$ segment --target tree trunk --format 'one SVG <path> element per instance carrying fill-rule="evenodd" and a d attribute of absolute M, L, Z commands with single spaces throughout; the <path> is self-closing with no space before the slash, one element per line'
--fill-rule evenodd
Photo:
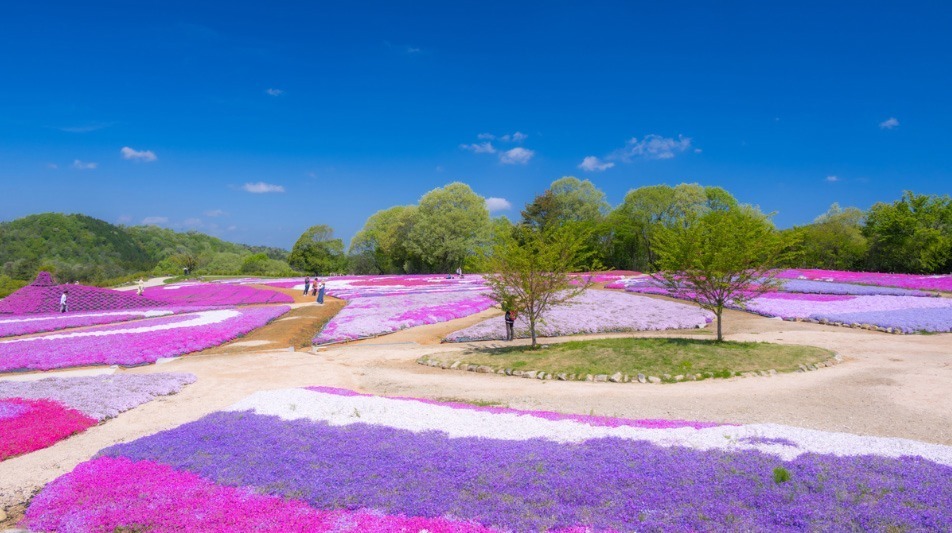
<path fill-rule="evenodd" d="M 531 348 L 535 348 L 537 344 L 536 332 L 535 323 L 535 318 L 530 316 L 529 321 L 529 325 L 531 340 Z"/>
<path fill-rule="evenodd" d="M 723 308 L 718 308 L 715 312 L 716 316 L 717 326 L 717 335 L 716 342 L 723 342 L 722 329 L 722 314 Z"/>

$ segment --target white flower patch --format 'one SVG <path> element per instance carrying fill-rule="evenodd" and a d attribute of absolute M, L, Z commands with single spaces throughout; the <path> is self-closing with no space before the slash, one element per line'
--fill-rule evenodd
<path fill-rule="evenodd" d="M 3 343 L 29 342 L 41 340 L 64 339 L 86 337 L 99 337 L 103 336 L 133 334 L 182 328 L 198 327 L 222 322 L 241 315 L 238 310 L 213 310 L 209 311 L 203 311 L 188 315 L 182 315 L 190 318 L 177 322 L 147 326 L 111 329 L 107 330 L 85 331 L 71 333 L 55 334 L 3 341 Z"/>

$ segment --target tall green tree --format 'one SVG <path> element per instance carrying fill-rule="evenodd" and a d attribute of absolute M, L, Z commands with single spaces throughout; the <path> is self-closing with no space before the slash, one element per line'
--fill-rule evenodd
<path fill-rule="evenodd" d="M 327 225 L 315 225 L 306 230 L 295 243 L 287 262 L 294 268 L 306 273 L 323 274 L 343 271 L 346 265 L 346 259 L 344 255 L 344 246 L 342 240 L 333 237 L 333 229 Z"/>
<path fill-rule="evenodd" d="M 827 212 L 820 216 L 811 224 L 784 231 L 797 234 L 800 245 L 800 251 L 793 266 L 803 268 L 814 268 L 840 270 L 857 270 L 863 267 L 868 247 L 867 240 L 862 231 L 865 214 L 855 207 L 841 208 L 835 202 Z"/>
<path fill-rule="evenodd" d="M 585 249 L 586 236 L 568 228 L 542 229 L 526 225 L 518 225 L 510 232 L 502 232 L 498 234 L 489 263 L 492 273 L 484 277 L 491 290 L 491 297 L 503 306 L 516 309 L 528 321 L 532 347 L 537 347 L 537 327 L 552 307 L 572 300 L 592 285 L 592 278 L 573 278 L 569 274 L 573 272 L 597 270 L 600 265 L 591 263 L 593 254 Z"/>
<path fill-rule="evenodd" d="M 743 305 L 751 299 L 779 286 L 773 268 L 788 260 L 793 244 L 774 228 L 768 217 L 750 207 L 741 207 L 727 210 L 712 210 L 702 214 L 690 213 L 683 218 L 681 223 L 662 228 L 657 235 L 656 247 L 660 271 L 653 276 L 673 295 L 692 300 L 715 314 L 717 325 L 717 342 L 722 341 L 722 313 L 726 305 Z"/>
<path fill-rule="evenodd" d="M 396 206 L 376 212 L 368 218 L 363 227 L 352 239 L 348 252 L 353 273 L 370 274 L 383 274 L 402 273 L 411 271 L 414 262 L 407 248 L 408 235 L 416 219 L 416 206 Z"/>
<path fill-rule="evenodd" d="M 725 190 L 719 187 L 707 187 L 697 184 L 682 183 L 674 187 L 663 185 L 646 186 L 629 191 L 621 204 L 608 216 L 613 232 L 609 253 L 613 266 L 644 271 L 652 271 L 657 267 L 656 239 L 659 232 L 677 225 L 689 215 L 696 216 L 712 211 L 724 211 L 738 207 L 738 201 Z"/>
<path fill-rule="evenodd" d="M 869 241 L 868 266 L 873 271 L 916 273 L 946 273 L 952 270 L 952 199 L 948 196 L 922 195 L 907 190 L 899 200 L 890 204 L 877 202 L 868 212 L 863 233 Z"/>
<path fill-rule="evenodd" d="M 422 260 L 424 269 L 433 272 L 451 272 L 464 265 L 465 259 L 477 251 L 481 243 L 485 241 L 489 233 L 490 221 L 484 198 L 473 192 L 469 186 L 460 182 L 455 182 L 433 190 L 422 197 L 417 207 L 414 222 L 408 233 L 406 246 L 407 250 Z"/>

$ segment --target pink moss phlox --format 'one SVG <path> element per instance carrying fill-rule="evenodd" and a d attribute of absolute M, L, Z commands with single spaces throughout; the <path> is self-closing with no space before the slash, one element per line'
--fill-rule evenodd
<path fill-rule="evenodd" d="M 31 529 L 47 531 L 96 531 L 143 530 L 157 532 L 190 531 L 268 531 L 279 532 L 298 531 L 321 532 L 405 532 L 458 533 L 495 531 L 476 523 L 446 519 L 389 515 L 369 511 L 317 510 L 301 501 L 256 493 L 253 488 L 220 486 L 193 473 L 178 471 L 164 464 L 120 458 L 101 457 L 81 464 L 71 472 L 51 482 L 33 499 L 25 517 L 24 524 Z"/>
<path fill-rule="evenodd" d="M 859 272 L 813 269 L 789 269 L 778 272 L 777 277 L 788 279 L 807 279 L 817 281 L 829 281 L 904 288 L 909 289 L 932 290 L 952 292 L 952 274 L 932 275 L 899 274 L 864 272 Z"/>
<path fill-rule="evenodd" d="M 70 312 L 139 309 L 159 307 L 168 305 L 147 297 L 138 295 L 133 291 L 121 291 L 75 284 L 57 285 L 37 284 L 33 284 L 23 287 L 0 301 L 0 314 L 17 314 L 52 313 L 60 311 L 60 298 L 63 291 L 68 291 L 68 308 Z"/>
<path fill-rule="evenodd" d="M 283 303 L 293 303 L 293 297 L 280 292 L 236 284 L 196 283 L 173 285 L 146 288 L 144 295 L 157 301 L 164 302 L 164 305 L 242 305 Z"/>
<path fill-rule="evenodd" d="M 98 420 L 57 402 L 43 399 L 10 398 L 2 400 L 5 405 L 19 407 L 17 415 L 0 419 L 0 461 L 8 458 L 48 447 L 65 438 L 97 424 Z"/>
<path fill-rule="evenodd" d="M 777 292 L 768 292 L 759 297 L 761 298 L 768 299 L 807 301 L 827 302 L 830 301 L 845 301 L 855 299 L 857 296 L 849 295 L 827 294 L 795 293 Z"/>
<path fill-rule="evenodd" d="M 554 421 L 572 421 L 595 427 L 634 427 L 650 429 L 667 429 L 687 427 L 698 429 L 728 425 L 732 424 L 696 421 L 653 419 L 627 419 L 601 416 L 569 414 L 547 411 L 525 410 L 494 406 L 480 406 L 457 402 L 448 402 L 412 397 L 386 396 L 392 400 L 411 401 L 457 409 L 485 412 L 496 414 L 509 414 L 521 416 L 529 416 Z M 375 395 L 356 392 L 351 390 L 326 386 L 312 386 L 305 389 L 317 392 L 349 397 L 356 396 L 371 397 Z"/>

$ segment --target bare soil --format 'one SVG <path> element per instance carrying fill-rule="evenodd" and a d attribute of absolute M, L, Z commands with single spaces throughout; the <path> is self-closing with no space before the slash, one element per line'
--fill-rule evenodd
<path fill-rule="evenodd" d="M 372 339 L 319 348 L 300 348 L 303 339 L 314 333 L 339 304 L 329 299 L 323 308 L 302 297 L 286 321 L 280 320 L 231 344 L 164 364 L 118 370 L 127 373 L 191 372 L 199 379 L 178 394 L 157 399 L 48 448 L 0 462 L 0 505 L 10 516 L 0 527 L 13 525 L 22 512 L 22 504 L 48 482 L 69 471 L 104 447 L 129 441 L 197 419 L 261 390 L 318 385 L 341 387 L 374 394 L 454 399 L 520 408 L 635 418 L 659 418 L 751 423 L 777 423 L 829 431 L 906 438 L 952 446 L 952 334 L 922 335 L 894 335 L 864 330 L 770 319 L 737 311 L 724 311 L 724 334 L 730 340 L 810 345 L 830 350 L 844 357 L 844 363 L 813 372 L 780 374 L 774 377 L 720 379 L 658 385 L 545 381 L 438 369 L 415 364 L 419 356 L 467 350 L 476 347 L 524 344 L 528 341 L 439 344 L 444 334 L 502 314 L 494 309 L 455 321 L 414 328 Z M 707 337 L 712 333 L 699 331 L 601 335 L 596 337 Z M 271 341 L 265 346 L 247 346 L 246 341 Z"/>

